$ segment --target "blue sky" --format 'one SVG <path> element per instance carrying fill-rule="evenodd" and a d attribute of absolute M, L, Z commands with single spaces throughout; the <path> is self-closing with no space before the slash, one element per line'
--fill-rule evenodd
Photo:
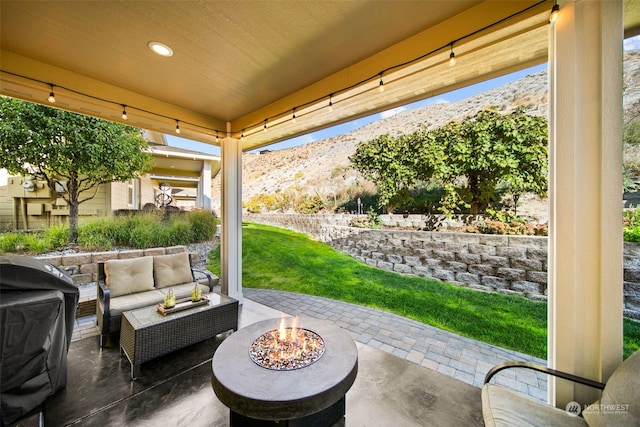
<path fill-rule="evenodd" d="M 358 119 L 339 125 L 274 144 L 265 148 L 276 150 L 305 144 L 349 132 L 370 123 L 393 115 L 403 111 L 427 105 L 438 103 L 456 102 L 482 92 L 487 91 L 545 69 L 547 65 L 543 64 L 503 76 L 443 94 L 436 97 L 420 101 L 380 113 Z M 220 151 L 219 147 L 201 143 L 170 135 L 165 135 L 169 145 L 182 148 L 195 150 L 207 153 L 219 155 Z M 640 50 L 640 35 L 624 40 L 624 50 Z"/>

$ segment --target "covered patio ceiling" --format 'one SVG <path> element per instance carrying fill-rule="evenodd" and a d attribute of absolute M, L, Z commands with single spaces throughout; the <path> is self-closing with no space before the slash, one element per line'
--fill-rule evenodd
<path fill-rule="evenodd" d="M 246 151 L 437 94 L 547 61 L 547 22 L 553 1 L 481 1 L 475 0 L 385 1 L 177 2 L 173 1 L 99 2 L 4 1 L 0 2 L 0 84 L 1 94 L 45 104 L 53 87 L 58 107 L 123 123 L 122 110 L 127 110 L 127 124 L 171 135 L 179 125 L 182 137 L 215 145 L 226 135 L 242 139 L 242 149 Z M 625 27 L 635 32 L 640 26 L 640 19 L 633 0 L 624 1 L 627 11 Z M 173 49 L 173 56 L 166 58 L 153 54 L 146 44 L 159 40 Z M 452 44 L 458 64 L 451 68 L 448 63 Z M 382 79 L 385 91 L 378 91 Z"/>

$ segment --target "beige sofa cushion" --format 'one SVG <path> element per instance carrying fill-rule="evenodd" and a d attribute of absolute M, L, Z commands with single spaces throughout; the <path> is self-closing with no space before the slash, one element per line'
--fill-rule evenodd
<path fill-rule="evenodd" d="M 111 298 L 125 295 L 152 290 L 154 290 L 153 263 L 153 258 L 149 256 L 140 258 L 127 259 L 109 260 L 105 262 L 105 283 L 110 292 Z"/>
<path fill-rule="evenodd" d="M 153 290 L 132 294 L 124 295 L 111 300 L 110 315 L 113 317 L 122 315 L 123 312 L 150 306 L 154 306 L 163 302 L 165 296 L 158 290 Z"/>
<path fill-rule="evenodd" d="M 155 287 L 159 289 L 170 286 L 193 282 L 188 253 L 182 252 L 177 254 L 153 256 L 153 276 L 155 280 Z"/>

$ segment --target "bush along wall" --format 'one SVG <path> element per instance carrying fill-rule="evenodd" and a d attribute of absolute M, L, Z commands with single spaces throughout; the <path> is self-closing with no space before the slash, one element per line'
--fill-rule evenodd
<path fill-rule="evenodd" d="M 282 227 L 305 233 L 371 266 L 407 275 L 439 279 L 457 285 L 484 291 L 520 295 L 533 300 L 547 300 L 547 237 L 494 235 L 461 233 L 400 230 L 379 230 L 348 227 L 348 215 L 304 215 L 274 214 L 258 215 L 254 214 L 244 218 L 249 221 Z M 624 316 L 640 320 L 640 244 L 624 242 Z M 412 219 L 402 217 L 405 222 Z M 402 220 L 389 218 L 395 222 Z"/>

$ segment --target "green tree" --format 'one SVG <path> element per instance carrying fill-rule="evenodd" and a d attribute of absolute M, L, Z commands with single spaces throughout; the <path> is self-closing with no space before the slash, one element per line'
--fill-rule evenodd
<path fill-rule="evenodd" d="M 363 142 L 359 144 L 353 156 L 349 158 L 354 168 L 361 172 L 365 177 L 376 184 L 379 194 L 379 207 L 387 206 L 390 212 L 408 196 L 408 189 L 416 178 L 416 171 L 415 160 L 410 154 L 409 149 L 412 139 L 412 135 L 406 135 L 399 138 L 394 138 L 385 134 L 375 139 Z"/>
<path fill-rule="evenodd" d="M 510 114 L 502 115 L 494 108 L 480 111 L 475 115 L 460 122 L 452 122 L 440 128 L 427 132 L 422 132 L 409 147 L 419 166 L 417 174 L 418 179 L 440 181 L 446 190 L 442 200 L 442 210 L 449 214 L 462 207 L 467 207 L 473 215 L 479 213 L 493 202 L 499 183 L 505 184 L 509 193 L 518 196 L 526 192 L 531 192 L 543 196 L 547 193 L 547 159 L 548 151 L 546 118 L 528 115 L 522 107 Z"/>
<path fill-rule="evenodd" d="M 46 181 L 53 192 L 57 182 L 66 182 L 66 192 L 60 195 L 69 206 L 69 242 L 77 243 L 78 210 L 80 204 L 94 198 L 101 184 L 117 181 L 124 181 L 136 177 L 150 169 L 152 158 L 145 150 L 148 146 L 139 129 L 42 105 L 30 103 L 6 97 L 0 97 L 0 166 L 15 174 L 33 174 Z"/>

